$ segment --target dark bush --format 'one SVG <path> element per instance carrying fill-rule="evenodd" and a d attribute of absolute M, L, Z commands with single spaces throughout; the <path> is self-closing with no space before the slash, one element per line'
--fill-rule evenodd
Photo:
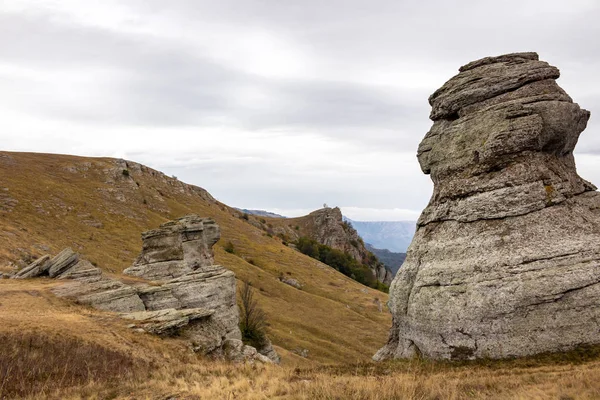
<path fill-rule="evenodd" d="M 266 315 L 263 310 L 259 307 L 258 303 L 254 296 L 254 290 L 250 282 L 244 282 L 240 288 L 240 329 L 242 333 L 242 338 L 245 343 L 257 348 L 261 348 L 264 344 L 266 340 L 266 336 L 265 329 L 267 324 L 266 321 Z"/>
<path fill-rule="evenodd" d="M 232 254 L 235 252 L 234 244 L 230 241 L 226 243 L 224 247 L 223 247 L 226 252 Z"/>
<path fill-rule="evenodd" d="M 296 246 L 299 251 L 332 267 L 347 276 L 363 284 L 373 288 L 378 289 L 378 283 L 372 271 L 368 266 L 357 261 L 348 253 L 323 245 L 312 239 L 305 237 L 301 237 L 295 242 Z"/>

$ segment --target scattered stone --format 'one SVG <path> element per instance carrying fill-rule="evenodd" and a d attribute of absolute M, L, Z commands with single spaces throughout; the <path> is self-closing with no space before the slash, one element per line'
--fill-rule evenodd
<path fill-rule="evenodd" d="M 302 289 L 302 285 L 295 279 L 286 277 L 284 276 L 280 276 L 279 279 L 281 282 L 296 288 L 300 290 Z"/>
<path fill-rule="evenodd" d="M 299 349 L 294 350 L 294 353 L 304 358 L 308 358 L 309 352 L 309 350 L 307 349 L 297 348 Z"/>
<path fill-rule="evenodd" d="M 429 358 L 445 359 L 501 358 L 567 350 L 577 346 L 600 343 L 596 321 L 600 318 L 600 196 L 595 187 L 577 175 L 573 152 L 581 132 L 585 129 L 590 113 L 580 108 L 554 81 L 559 75 L 558 69 L 539 60 L 536 53 L 520 53 L 486 58 L 468 64 L 430 97 L 432 127 L 420 144 L 417 155 L 423 172 L 430 175 L 434 185 L 433 197 L 419 219 L 417 232 L 409 249 L 407 258 L 391 285 L 389 306 L 393 316 L 393 324 L 387 344 L 373 358 L 377 360 L 412 357 L 419 354 Z"/>
<path fill-rule="evenodd" d="M 274 361 L 268 357 L 258 352 L 257 349 L 251 346 L 244 345 L 242 341 L 238 339 L 227 339 L 224 344 L 224 353 L 226 358 L 235 362 L 244 362 L 251 361 L 249 362 L 257 361 L 263 363 L 273 363 Z M 279 358 L 277 356 L 277 362 L 279 362 Z"/>
<path fill-rule="evenodd" d="M 374 301 L 374 303 L 380 313 L 383 311 L 383 305 L 379 298 L 375 298 Z"/>

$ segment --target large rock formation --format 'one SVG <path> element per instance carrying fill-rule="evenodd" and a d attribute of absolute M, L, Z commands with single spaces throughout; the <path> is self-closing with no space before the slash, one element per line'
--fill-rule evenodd
<path fill-rule="evenodd" d="M 191 215 L 164 224 L 158 229 L 142 233 L 143 249 L 137 261 L 123 273 L 147 279 L 128 284 L 102 274 L 101 270 L 79 256 L 70 249 L 66 249 L 54 258 L 45 255 L 17 273 L 13 278 L 22 279 L 43 276 L 70 280 L 53 290 L 56 295 L 69 298 L 101 310 L 119 312 L 122 318 L 129 319 L 132 328 L 163 336 L 176 335 L 189 341 L 193 350 L 202 354 L 227 357 L 234 360 L 256 360 L 264 362 L 279 362 L 279 358 L 267 338 L 262 349 L 256 349 L 243 345 L 239 326 L 239 313 L 236 301 L 236 283 L 234 273 L 214 263 L 212 247 L 220 237 L 219 226 L 211 219 Z"/>
<path fill-rule="evenodd" d="M 457 359 L 486 357 L 499 358 L 565 350 L 581 345 L 599 343 L 600 295 L 600 195 L 594 186 L 577 175 L 573 154 L 580 133 L 585 129 L 590 113 L 580 108 L 554 81 L 559 77 L 558 69 L 538 59 L 536 53 L 521 53 L 481 59 L 461 67 L 460 72 L 430 97 L 432 127 L 419 146 L 418 157 L 422 169 L 434 181 L 434 193 L 418 222 L 418 228 L 405 262 L 391 285 L 389 306 L 393 315 L 393 323 L 388 344 L 375 355 L 376 360 L 410 357 L 419 354 L 432 358 Z"/>

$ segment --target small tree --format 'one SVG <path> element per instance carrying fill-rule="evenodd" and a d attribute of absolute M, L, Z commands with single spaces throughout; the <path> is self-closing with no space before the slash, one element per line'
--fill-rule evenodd
<path fill-rule="evenodd" d="M 240 319 L 240 328 L 244 342 L 248 343 L 258 349 L 262 347 L 266 338 L 265 327 L 266 329 L 266 315 L 263 310 L 259 307 L 258 303 L 254 296 L 254 291 L 250 282 L 244 282 L 240 288 L 240 310 L 241 314 Z"/>

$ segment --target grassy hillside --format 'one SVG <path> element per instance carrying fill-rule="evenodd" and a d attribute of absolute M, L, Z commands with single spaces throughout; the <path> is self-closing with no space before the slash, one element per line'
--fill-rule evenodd
<path fill-rule="evenodd" d="M 11 263 L 24 263 L 38 255 L 71 246 L 104 269 L 116 275 L 131 263 L 141 248 L 140 232 L 170 219 L 191 212 L 215 218 L 222 227 L 222 239 L 215 247 L 217 261 L 235 271 L 240 280 L 251 280 L 270 321 L 269 332 L 283 360 L 283 366 L 239 365 L 205 360 L 191 353 L 184 342 L 176 338 L 162 339 L 152 335 L 134 332 L 118 317 L 55 297 L 49 290 L 61 282 L 46 279 L 0 280 L 0 398 L 123 399 L 267 399 L 472 399 L 600 399 L 600 348 L 586 348 L 574 352 L 507 361 L 487 361 L 452 363 L 415 360 L 375 364 L 368 361 L 371 354 L 386 341 L 390 315 L 378 312 L 374 297 L 386 301 L 386 295 L 356 283 L 328 267 L 293 250 L 254 225 L 261 226 L 261 220 L 240 218 L 241 214 L 214 200 L 208 193 L 141 166 L 110 159 L 94 159 L 65 156 L 0 152 L 0 269 L 12 270 Z M 282 283 L 277 278 L 282 273 L 303 283 L 303 291 Z M 296 349 L 309 349 L 308 359 L 295 354 Z M 232 242 L 233 254 L 222 248 Z"/>
<path fill-rule="evenodd" d="M 11 263 L 23 265 L 41 254 L 57 252 L 69 246 L 109 273 L 118 274 L 131 264 L 141 249 L 140 233 L 173 218 L 192 213 L 214 218 L 221 227 L 221 240 L 214 246 L 216 262 L 234 271 L 238 279 L 251 282 L 257 289 L 257 296 L 268 317 L 268 332 L 274 344 L 284 354 L 283 363 L 315 363 L 354 362 L 368 359 L 386 340 L 391 319 L 387 311 L 379 312 L 377 302 L 387 302 L 387 295 L 361 285 L 329 267 L 286 246 L 277 238 L 270 237 L 247 220 L 240 218 L 241 213 L 214 200 L 207 192 L 135 163 L 105 158 L 87 158 L 59 155 L 0 152 L 0 271 L 12 269 Z M 278 277 L 282 274 L 298 280 L 304 287 L 300 290 L 280 282 Z M 295 357 L 292 352 L 309 349 L 308 358 Z M 229 254 L 222 248 L 230 241 L 235 251 Z"/>

